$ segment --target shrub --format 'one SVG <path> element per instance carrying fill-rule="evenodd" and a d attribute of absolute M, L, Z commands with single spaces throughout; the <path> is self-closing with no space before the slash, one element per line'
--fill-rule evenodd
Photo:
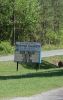
<path fill-rule="evenodd" d="M 1 42 L 0 45 L 0 55 L 12 54 L 14 50 L 14 48 L 15 47 L 11 46 L 10 42 L 4 41 L 5 42 Z"/>

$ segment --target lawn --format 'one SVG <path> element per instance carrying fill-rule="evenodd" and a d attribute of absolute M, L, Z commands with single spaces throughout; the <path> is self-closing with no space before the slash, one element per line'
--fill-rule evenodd
<path fill-rule="evenodd" d="M 50 44 L 46 44 L 42 46 L 42 50 L 44 51 L 45 50 L 52 50 L 63 49 L 63 44 L 61 44 L 57 45 L 59 44 L 54 45 L 52 44 L 48 45 Z"/>
<path fill-rule="evenodd" d="M 43 60 L 45 61 L 42 61 L 41 69 L 37 71 L 29 66 L 28 65 L 26 69 L 25 66 L 23 68 L 22 65 L 19 64 L 19 70 L 17 73 L 16 68 L 16 63 L 12 62 L 0 62 L 0 98 L 4 98 L 8 97 L 9 98 L 21 96 L 29 96 L 40 93 L 46 91 L 57 88 L 62 87 L 63 87 L 63 68 L 56 68 L 58 67 L 54 65 L 49 62 L 48 63 L 46 59 Z"/>

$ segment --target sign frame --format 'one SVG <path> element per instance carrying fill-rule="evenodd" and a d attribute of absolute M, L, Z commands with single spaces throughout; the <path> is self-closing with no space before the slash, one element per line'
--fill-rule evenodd
<path fill-rule="evenodd" d="M 19 61 L 21 63 L 34 63 L 41 64 L 41 44 L 37 42 L 16 42 L 15 51 L 14 61 L 17 62 L 17 71 L 18 69 L 18 65 Z M 32 60 L 32 58 L 33 58 L 33 59 Z"/>

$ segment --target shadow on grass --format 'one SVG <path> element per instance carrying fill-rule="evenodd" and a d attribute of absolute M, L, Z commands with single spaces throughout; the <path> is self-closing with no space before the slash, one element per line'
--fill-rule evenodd
<path fill-rule="evenodd" d="M 60 70 L 53 70 L 41 72 L 30 73 L 21 75 L 16 75 L 4 76 L 0 76 L 0 80 L 6 80 L 15 79 L 19 79 L 30 78 L 41 77 L 45 77 L 45 78 L 49 77 L 62 76 L 63 76 L 63 69 L 58 69 Z"/>
<path fill-rule="evenodd" d="M 24 79 L 24 78 L 45 77 L 47 78 L 47 77 L 63 76 L 63 69 L 58 69 L 58 68 L 56 68 L 57 66 L 54 65 L 45 61 L 42 61 L 42 63 L 40 67 L 40 69 L 46 69 L 45 71 L 39 72 L 38 71 L 34 73 L 23 74 L 23 75 L 10 75 L 10 76 L 0 76 L 0 80 L 10 80 L 10 79 Z M 34 66 L 33 65 L 30 66 L 30 65 L 23 66 L 26 68 L 32 69 L 32 66 L 33 66 L 33 68 L 36 67 L 36 65 Z M 51 70 L 53 68 L 53 70 Z M 48 70 L 47 70 L 48 69 Z M 50 70 L 49 69 L 50 69 Z"/>
<path fill-rule="evenodd" d="M 48 69 L 55 68 L 59 67 L 46 61 L 42 60 L 42 63 L 40 64 L 40 68 L 39 65 L 34 63 L 32 64 L 30 63 L 26 64 L 22 64 L 23 67 L 29 69 L 37 69 L 38 71 L 39 68 L 42 69 Z"/>

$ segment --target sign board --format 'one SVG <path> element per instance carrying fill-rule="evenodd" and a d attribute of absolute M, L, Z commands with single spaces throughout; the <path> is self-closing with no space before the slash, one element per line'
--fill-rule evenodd
<path fill-rule="evenodd" d="M 40 43 L 34 42 L 16 42 L 15 54 L 14 59 L 16 62 L 21 62 L 28 63 L 32 62 L 30 63 L 41 63 L 41 47 Z"/>

